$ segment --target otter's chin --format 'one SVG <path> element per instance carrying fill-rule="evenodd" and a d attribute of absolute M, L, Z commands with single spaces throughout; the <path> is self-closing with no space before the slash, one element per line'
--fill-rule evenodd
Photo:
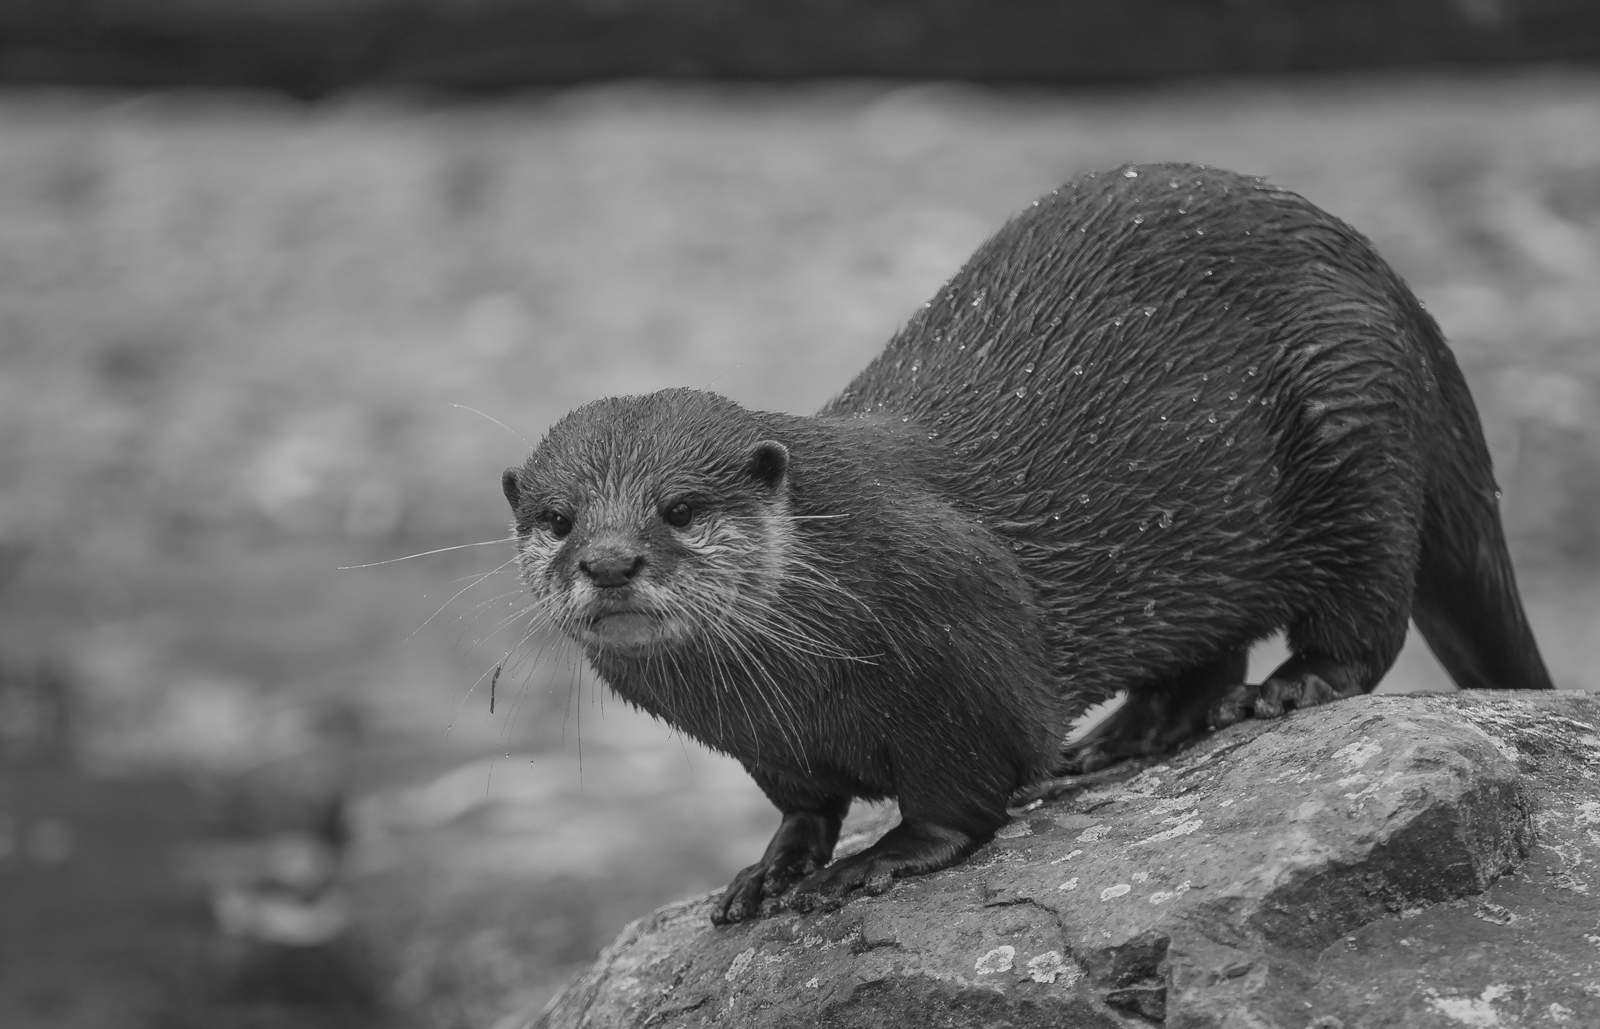
<path fill-rule="evenodd" d="M 641 651 L 663 641 L 663 626 L 660 618 L 647 613 L 628 611 L 603 614 L 590 622 L 587 627 L 587 642 L 608 649 L 623 651 Z"/>

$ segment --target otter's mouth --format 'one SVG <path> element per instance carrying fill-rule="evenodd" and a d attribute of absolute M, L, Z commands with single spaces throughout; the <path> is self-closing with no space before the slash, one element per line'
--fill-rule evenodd
<path fill-rule="evenodd" d="M 604 647 L 626 650 L 640 649 L 660 640 L 663 621 L 655 615 L 642 610 L 614 610 L 597 612 L 587 622 L 586 631 L 589 641 Z"/>

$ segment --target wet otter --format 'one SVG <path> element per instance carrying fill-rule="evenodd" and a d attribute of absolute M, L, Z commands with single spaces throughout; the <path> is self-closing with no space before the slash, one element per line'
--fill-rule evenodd
<path fill-rule="evenodd" d="M 596 401 L 566 416 L 502 484 L 514 511 L 522 571 L 549 623 L 580 642 L 596 670 L 622 697 L 742 762 L 783 815 L 763 859 L 740 873 L 717 904 L 714 921 L 739 921 L 788 888 L 797 907 L 956 863 L 1003 825 L 1010 792 L 1055 770 L 1088 770 L 1129 755 L 1157 753 L 1214 725 L 1369 692 L 1396 658 L 1411 616 L 1455 682 L 1466 687 L 1545 688 L 1551 686 L 1516 593 L 1486 447 L 1467 386 L 1434 321 L 1361 235 L 1297 195 L 1230 172 L 1161 164 L 1086 176 L 1039 200 L 994 235 L 837 398 L 812 417 L 749 411 L 710 393 L 682 390 Z M 865 851 L 827 866 L 848 804 L 855 798 L 897 797 L 903 821 Z M 1248 646 L 1284 629 L 1293 655 L 1261 685 L 1244 684 Z M 1129 701 L 1072 751 L 1059 749 L 1070 718 L 1123 688 Z"/>

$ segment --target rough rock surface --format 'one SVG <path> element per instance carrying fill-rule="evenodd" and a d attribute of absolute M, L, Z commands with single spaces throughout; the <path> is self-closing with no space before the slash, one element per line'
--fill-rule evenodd
<path fill-rule="evenodd" d="M 1222 731 L 1166 762 L 1135 764 L 1025 806 L 995 841 L 955 870 L 899 882 L 883 897 L 857 897 L 832 913 L 781 915 L 719 931 L 709 924 L 709 896 L 674 904 L 634 923 L 543 1011 L 505 1024 L 542 1027 L 746 1026 L 1271 1027 L 1275 1028 L 1600 1026 L 1600 699 L 1588 693 L 1373 696 Z"/>

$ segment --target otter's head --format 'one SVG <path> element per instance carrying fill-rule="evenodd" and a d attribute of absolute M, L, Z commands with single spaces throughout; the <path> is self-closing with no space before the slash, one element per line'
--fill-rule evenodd
<path fill-rule="evenodd" d="M 727 627 L 728 614 L 765 607 L 785 562 L 788 450 L 766 436 L 755 417 L 733 402 L 709 393 L 677 388 L 644 396 L 608 398 L 580 407 L 556 424 L 520 468 L 507 469 L 502 486 L 514 513 L 519 566 L 543 617 L 587 648 L 615 656 L 646 655 Z"/>

